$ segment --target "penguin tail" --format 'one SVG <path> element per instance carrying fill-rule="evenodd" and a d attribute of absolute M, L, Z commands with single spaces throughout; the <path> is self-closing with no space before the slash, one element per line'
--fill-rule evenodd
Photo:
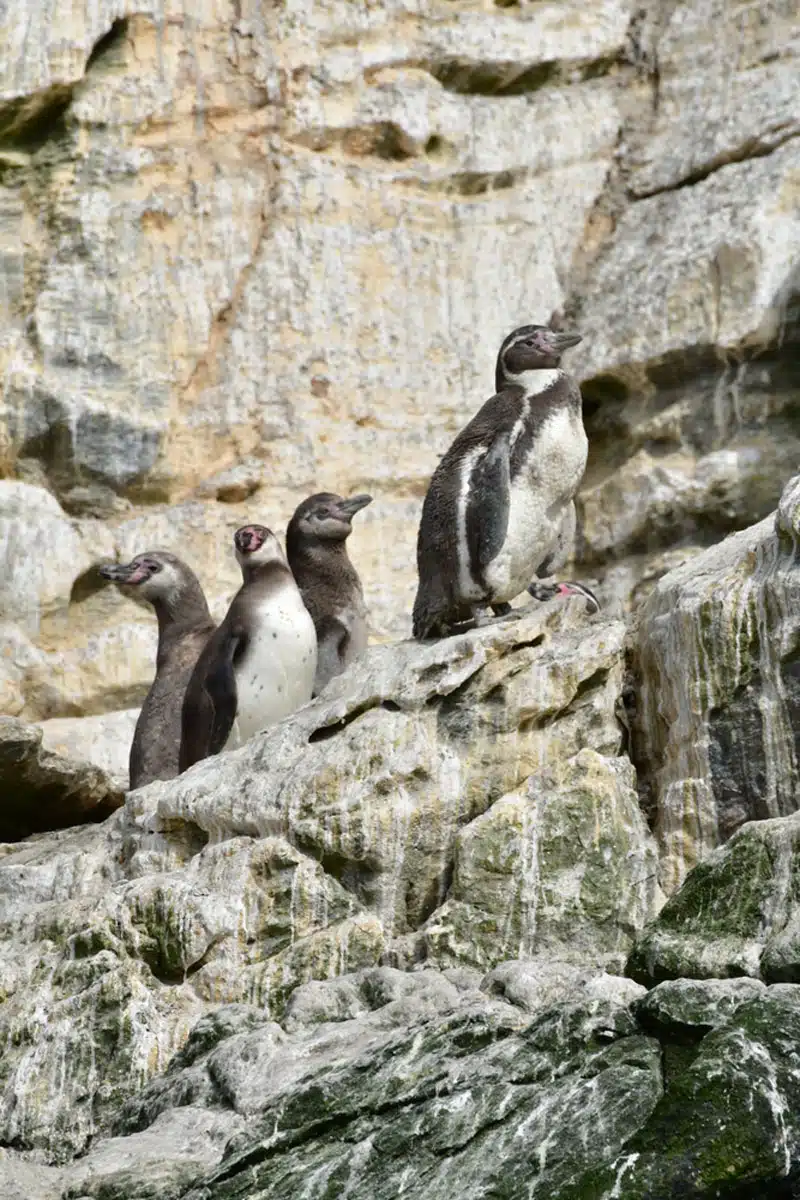
<path fill-rule="evenodd" d="M 412 616 L 412 632 L 414 639 L 422 641 L 436 635 L 436 631 L 442 615 L 438 608 L 430 603 L 430 599 L 423 595 L 423 590 L 420 586 L 415 601 Z"/>

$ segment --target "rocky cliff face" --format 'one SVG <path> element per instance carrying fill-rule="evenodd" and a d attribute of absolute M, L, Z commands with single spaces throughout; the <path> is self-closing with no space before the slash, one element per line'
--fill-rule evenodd
<path fill-rule="evenodd" d="M 793 595 L 800 541 L 800 476 L 789 484 L 774 517 L 702 554 L 689 581 L 683 568 L 664 577 L 645 606 L 634 644 L 620 621 L 585 614 L 580 598 L 534 606 L 524 617 L 434 643 L 375 647 L 318 699 L 238 751 L 204 761 L 178 779 L 139 790 L 106 822 L 37 836 L 4 847 L 0 870 L 3 958 L 0 985 L 0 1191 L 27 1200 L 245 1200 L 348 1195 L 358 1199 L 450 1196 L 455 1178 L 464 1197 L 545 1195 L 556 1200 L 789 1196 L 800 1167 L 797 1078 L 800 1073 L 800 968 L 795 903 L 800 877 L 797 813 L 744 823 L 725 844 L 733 779 L 745 819 L 767 800 L 742 762 L 764 762 L 787 811 L 798 779 L 793 680 L 800 621 Z M 704 649 L 675 673 L 670 648 L 702 629 Z M 654 798 L 656 839 L 647 828 L 628 748 Z M 618 702 L 632 663 L 642 671 L 636 711 Z M 672 886 L 691 858 L 703 858 L 665 905 L 658 875 Z M 741 630 L 750 611 L 764 617 L 750 641 Z M 659 691 L 661 726 L 647 719 Z"/>
<path fill-rule="evenodd" d="M 93 560 L 159 545 L 192 559 L 218 613 L 237 582 L 229 535 L 247 518 L 283 527 L 298 499 L 319 487 L 375 494 L 352 540 L 379 638 L 406 634 L 413 589 L 413 545 L 424 484 L 452 435 L 490 393 L 496 347 L 513 325 L 562 310 L 586 335 L 571 361 L 583 380 L 591 456 L 581 500 L 577 571 L 596 583 L 618 616 L 669 565 L 770 513 L 798 459 L 798 157 L 793 4 L 703 0 L 637 5 L 620 0 L 522 5 L 461 0 L 386 0 L 382 4 L 76 1 L 66 15 L 44 0 L 26 0 L 24 21 L 10 8 L 0 19 L 0 305 L 0 474 L 0 526 L 12 569 L 0 581 L 2 711 L 34 719 L 125 709 L 142 698 L 155 645 L 151 620 L 91 575 Z"/>
<path fill-rule="evenodd" d="M 381 4 L 139 3 L 27 4 L 0 14 L 0 539 L 6 550 L 0 593 L 0 838 L 0 889 L 0 1195 L 19 1200 L 305 1200 L 451 1196 L 601 1200 L 790 1198 L 800 1176 L 798 894 L 800 574 L 797 66 L 794 5 L 713 0 L 531 4 L 388 0 Z M 152 616 L 96 577 L 95 562 L 161 545 L 192 561 L 219 616 L 237 582 L 230 534 L 247 519 L 283 526 L 297 500 L 318 487 L 375 494 L 351 540 L 381 645 L 295 717 L 242 749 L 122 799 L 128 744 L 156 647 Z M 521 620 L 424 646 L 407 643 L 416 523 L 427 478 L 452 435 L 490 392 L 496 345 L 514 324 L 557 312 L 586 335 L 571 361 L 581 378 L 591 457 L 581 494 L 574 574 L 598 587 L 604 612 L 588 619 L 578 599 L 532 607 Z"/>

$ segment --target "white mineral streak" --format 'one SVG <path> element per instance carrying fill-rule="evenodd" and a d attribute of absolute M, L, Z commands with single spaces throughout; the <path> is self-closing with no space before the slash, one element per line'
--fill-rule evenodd
<path fill-rule="evenodd" d="M 793 714 L 796 697 L 788 697 L 783 664 L 796 645 L 800 591 L 797 567 L 797 540 L 789 550 L 776 536 L 775 516 L 731 538 L 661 578 L 643 611 L 639 635 L 641 757 L 656 766 L 651 774 L 657 834 L 662 854 L 662 883 L 669 893 L 681 882 L 690 868 L 748 817 L 784 817 L 800 806 L 800 776 Z M 710 722 L 739 697 L 747 686 L 752 689 L 757 730 L 736 729 L 737 717 L 729 717 L 741 757 L 735 763 L 722 763 L 733 775 L 747 758 L 763 760 L 763 781 L 755 793 L 741 782 L 741 808 L 732 816 L 723 810 L 721 772 L 709 759 Z M 790 510 L 800 483 L 800 476 L 787 484 L 781 511 Z M 796 512 L 792 534 L 797 538 Z"/>
<path fill-rule="evenodd" d="M 84 1145 L 107 1112 L 90 1100 L 99 1089 L 109 1100 L 162 1069 L 199 1015 L 220 1004 L 245 1003 L 279 1014 L 290 991 L 304 980 L 330 978 L 389 957 L 403 962 L 424 952 L 432 965 L 488 968 L 519 953 L 594 964 L 619 963 L 637 931 L 659 907 L 654 846 L 635 801 L 629 764 L 616 758 L 620 734 L 612 712 L 621 677 L 623 625 L 587 619 L 578 599 L 532 606 L 526 618 L 435 643 L 377 647 L 295 717 L 233 752 L 204 761 L 178 779 L 131 793 L 124 810 L 105 824 L 13 846 L 0 861 L 0 915 L 9 952 L 1 978 L 0 1033 L 12 1047 L 0 1060 L 0 1129 L 30 1145 L 45 1145 L 57 1126 L 64 1153 Z M 48 1108 L 38 1101 L 44 1084 L 55 1099 Z"/>

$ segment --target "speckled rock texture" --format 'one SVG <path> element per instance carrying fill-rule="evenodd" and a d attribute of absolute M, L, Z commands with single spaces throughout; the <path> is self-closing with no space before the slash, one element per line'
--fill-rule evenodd
<path fill-rule="evenodd" d="M 532 604 L 524 617 L 434 643 L 375 647 L 316 701 L 239 751 L 204 761 L 178 779 L 131 792 L 124 809 L 107 822 L 6 846 L 0 862 L 0 914 L 4 952 L 0 983 L 0 1141 L 62 1163 L 110 1128 L 119 1105 L 167 1063 L 197 1020 L 223 1005 L 254 1005 L 268 1019 L 299 1019 L 298 999 L 286 1006 L 298 984 L 381 963 L 409 969 L 420 963 L 473 977 L 517 957 L 563 963 L 557 993 L 606 967 L 620 970 L 636 936 L 662 903 L 654 844 L 638 806 L 630 763 L 619 755 L 622 732 L 614 713 L 623 667 L 621 623 L 585 616 L 582 600 Z"/>

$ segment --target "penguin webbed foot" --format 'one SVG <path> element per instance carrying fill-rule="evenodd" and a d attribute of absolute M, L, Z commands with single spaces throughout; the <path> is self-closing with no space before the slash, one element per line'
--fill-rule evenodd
<path fill-rule="evenodd" d="M 472 619 L 461 628 L 484 628 L 494 624 L 516 619 L 520 619 L 523 615 L 523 609 L 514 609 L 507 603 L 490 604 L 491 613 L 476 607 Z"/>

